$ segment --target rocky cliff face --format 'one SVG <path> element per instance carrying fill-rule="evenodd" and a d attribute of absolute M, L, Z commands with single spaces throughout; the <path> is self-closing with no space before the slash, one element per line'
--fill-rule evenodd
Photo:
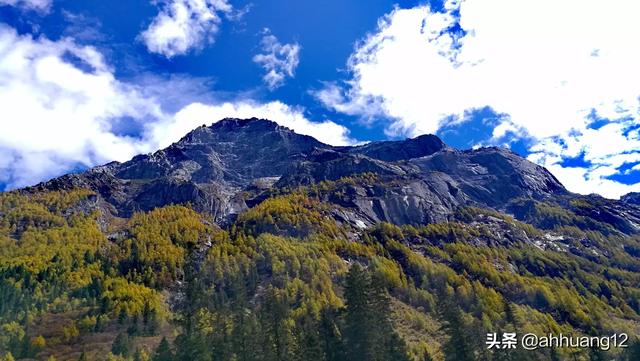
<path fill-rule="evenodd" d="M 200 127 L 192 131 L 180 140 L 167 148 L 150 154 L 136 156 L 132 160 L 122 163 L 115 162 L 89 170 L 83 173 L 68 175 L 37 185 L 32 189 L 67 189 L 77 187 L 94 189 L 106 203 L 108 209 L 113 215 L 127 217 L 136 211 L 144 211 L 168 204 L 191 203 L 197 210 L 211 214 L 218 222 L 247 208 L 239 193 L 254 181 L 269 177 L 279 177 L 316 149 L 332 148 L 308 136 L 300 135 L 271 121 L 254 119 L 225 119 L 208 127 Z"/>
<path fill-rule="evenodd" d="M 490 148 L 462 151 L 447 147 L 437 136 L 427 135 L 401 141 L 385 141 L 350 147 L 335 147 L 324 144 L 311 137 L 298 134 L 271 121 L 256 119 L 224 119 L 208 127 L 199 127 L 169 147 L 151 154 L 137 156 L 125 163 L 110 163 L 79 174 L 66 175 L 38 185 L 26 191 L 65 189 L 77 187 L 90 188 L 98 193 L 100 207 L 114 216 L 130 216 L 134 211 L 151 209 L 168 204 L 189 203 L 199 211 L 210 214 L 216 221 L 222 223 L 264 198 L 264 193 L 271 188 L 293 188 L 365 173 L 377 174 L 378 181 L 372 184 L 353 182 L 343 188 L 340 199 L 328 199 L 340 207 L 340 217 L 358 226 L 384 221 L 400 224 L 414 224 L 445 221 L 461 206 L 472 205 L 504 210 L 513 199 L 549 200 L 565 204 L 577 196 L 570 194 L 548 171 L 505 149 Z M 629 227 L 640 218 L 637 207 L 624 206 L 637 198 L 630 197 L 620 202 L 604 200 L 603 209 L 609 209 L 619 222 L 626 222 Z"/>

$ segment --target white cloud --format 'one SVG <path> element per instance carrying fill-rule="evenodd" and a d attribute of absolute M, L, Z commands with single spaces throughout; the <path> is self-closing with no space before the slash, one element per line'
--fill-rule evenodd
<path fill-rule="evenodd" d="M 48 12 L 51 6 L 52 0 L 0 0 L 0 6 L 6 5 L 20 8 L 28 10 L 33 10 L 44 13 Z"/>
<path fill-rule="evenodd" d="M 302 133 L 313 135 L 328 143 L 343 144 L 350 142 L 345 128 L 330 121 L 319 123 L 308 120 L 303 114 L 303 110 L 277 102 L 263 104 L 246 100 L 232 103 L 216 104 L 214 98 L 198 96 L 213 104 L 193 103 L 165 104 L 173 98 L 161 92 L 172 92 L 178 89 L 190 89 L 201 92 L 197 84 L 189 86 L 187 79 L 173 78 L 148 80 L 138 85 L 119 80 L 95 48 L 77 45 L 70 39 L 55 41 L 18 35 L 14 29 L 0 25 L 0 152 L 0 182 L 12 188 L 33 184 L 80 167 L 92 166 L 115 160 L 124 161 L 139 153 L 150 152 L 176 141 L 193 128 L 204 123 L 210 123 L 225 117 L 257 117 L 268 118 Z M 128 128 L 138 129 L 134 134 L 127 135 L 117 129 L 124 124 Z"/>
<path fill-rule="evenodd" d="M 594 192 L 616 197 L 629 190 L 639 190 L 639 185 L 628 186 L 607 180 L 600 167 L 614 167 L 611 157 L 638 149 L 638 137 L 631 133 L 624 135 L 623 128 L 640 121 L 640 72 L 636 70 L 640 61 L 640 30 L 635 19 L 640 10 L 640 3 L 633 0 L 612 0 L 605 5 L 595 0 L 463 0 L 446 2 L 444 13 L 432 11 L 427 5 L 408 9 L 396 9 L 379 21 L 378 29 L 358 44 L 348 63 L 352 78 L 343 85 L 332 84 L 314 93 L 318 99 L 334 110 L 367 118 L 380 117 L 391 119 L 386 132 L 395 135 L 413 135 L 436 132 L 446 121 L 463 119 L 465 111 L 490 107 L 500 114 L 505 114 L 508 125 L 493 132 L 499 135 L 512 127 L 548 146 L 557 142 L 558 153 L 551 153 L 543 146 L 535 148 L 546 155 L 531 157 L 547 166 L 573 191 Z M 560 159 L 581 153 L 595 164 L 592 168 L 561 171 Z M 594 114 L 598 117 L 617 121 L 615 127 L 588 128 Z"/>
<path fill-rule="evenodd" d="M 286 77 L 293 77 L 296 68 L 299 63 L 299 59 L 300 45 L 296 43 L 283 44 L 279 42 L 277 38 L 270 33 L 269 29 L 265 29 L 261 44 L 263 53 L 254 56 L 253 61 L 262 66 L 266 73 L 263 78 L 269 89 L 273 90 L 281 86 L 284 82 Z"/>
<path fill-rule="evenodd" d="M 140 36 L 150 52 L 161 54 L 168 58 L 185 54 L 193 49 L 197 49 L 212 42 L 219 29 L 222 19 L 221 14 L 232 14 L 232 7 L 227 0 L 170 0 L 164 4 L 162 9 L 149 26 Z"/>
<path fill-rule="evenodd" d="M 159 116 L 156 105 L 141 96 L 137 89 L 117 81 L 99 53 L 91 47 L 81 47 L 66 39 L 56 42 L 17 35 L 14 29 L 0 26 L 0 100 L 2 115 L 0 123 L 0 146 L 3 156 L 7 154 L 15 158 L 8 167 L 1 170 L 0 181 L 18 185 L 23 185 L 57 172 L 58 168 L 52 166 L 71 167 L 75 164 L 92 164 L 111 159 L 124 160 L 133 153 L 149 149 L 142 144 L 131 139 L 117 136 L 110 132 L 110 119 L 125 117 L 137 119 Z M 64 59 L 72 59 L 90 71 L 82 70 Z"/>

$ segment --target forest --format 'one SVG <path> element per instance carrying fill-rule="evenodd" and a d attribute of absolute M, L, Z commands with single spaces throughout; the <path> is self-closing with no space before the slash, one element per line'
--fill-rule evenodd
<path fill-rule="evenodd" d="M 0 360 L 136 360 L 170 361 L 187 360 L 281 361 L 396 360 L 418 361 L 525 360 L 640 360 L 640 238 L 619 233 L 613 227 L 575 212 L 546 203 L 523 200 L 513 201 L 512 210 L 524 222 L 494 210 L 466 207 L 459 209 L 454 220 L 436 224 L 400 226 L 382 222 L 364 230 L 337 220 L 331 213 L 337 205 L 326 202 L 327 197 L 340 198 L 340 185 L 353 180 L 343 180 L 276 192 L 222 228 L 187 205 L 169 205 L 126 218 L 106 217 L 88 204 L 93 192 L 81 189 L 30 193 L 16 191 L 0 194 Z M 487 349 L 487 334 L 507 332 L 598 336 L 626 333 L 630 336 L 627 348 L 610 350 L 565 348 L 530 351 Z M 586 241 L 607 252 L 577 252 Z M 590 204 L 573 204 L 576 210 Z"/>

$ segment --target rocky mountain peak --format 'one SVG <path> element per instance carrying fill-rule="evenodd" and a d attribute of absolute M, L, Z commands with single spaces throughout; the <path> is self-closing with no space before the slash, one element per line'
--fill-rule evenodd
<path fill-rule="evenodd" d="M 504 207 L 510 200 L 520 197 L 539 199 L 569 194 L 559 182 L 546 170 L 509 151 L 499 148 L 490 148 L 462 151 L 451 148 L 435 135 L 426 135 L 399 141 L 381 141 L 350 147 L 334 147 L 265 119 L 243 119 L 227 118 L 208 126 L 198 127 L 170 146 L 152 154 L 140 155 L 124 163 L 111 163 L 80 174 L 66 176 L 38 185 L 35 189 L 66 189 L 76 187 L 90 188 L 97 192 L 114 214 L 127 216 L 136 210 L 147 210 L 168 204 L 189 203 L 198 210 L 212 215 L 218 221 L 247 209 L 247 194 L 263 188 L 252 186 L 259 182 L 289 189 L 322 181 L 331 181 L 366 173 L 377 175 L 380 181 L 374 185 L 358 186 L 346 191 L 354 196 L 346 204 L 371 223 L 378 221 L 390 221 L 396 223 L 421 223 L 446 219 L 457 207 L 474 204 L 498 208 Z"/>
<path fill-rule="evenodd" d="M 177 142 L 178 145 L 201 144 L 208 144 L 213 145 L 220 142 L 230 141 L 237 142 L 248 141 L 265 138 L 271 141 L 278 141 L 278 138 L 283 139 L 295 139 L 296 142 L 305 143 L 314 143 L 314 146 L 327 146 L 309 136 L 299 134 L 290 129 L 270 120 L 255 118 L 245 119 L 229 118 L 225 118 L 208 126 L 204 125 L 193 130 L 186 135 Z"/>
<path fill-rule="evenodd" d="M 209 128 L 216 129 L 223 129 L 229 131 L 237 131 L 244 128 L 247 129 L 265 131 L 270 131 L 278 129 L 286 129 L 292 132 L 289 128 L 284 127 L 273 121 L 266 119 L 257 118 L 252 118 L 245 119 L 235 118 L 225 118 L 219 121 L 212 124 Z"/>
<path fill-rule="evenodd" d="M 638 192 L 631 192 L 627 194 L 623 196 L 622 196 L 620 200 L 624 203 L 633 204 L 640 206 L 640 193 Z"/>

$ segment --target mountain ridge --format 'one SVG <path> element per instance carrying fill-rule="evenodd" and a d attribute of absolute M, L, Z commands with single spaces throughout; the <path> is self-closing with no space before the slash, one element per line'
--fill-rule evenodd
<path fill-rule="evenodd" d="M 96 191 L 103 211 L 115 216 L 128 217 L 136 211 L 146 211 L 168 204 L 190 204 L 198 211 L 212 215 L 217 223 L 226 224 L 263 197 L 253 184 L 266 182 L 271 186 L 293 188 L 365 173 L 373 173 L 389 179 L 374 187 L 354 186 L 350 210 L 354 222 L 369 224 L 384 221 L 400 224 L 420 224 L 448 220 L 459 206 L 480 206 L 505 211 L 513 200 L 523 198 L 563 203 L 584 197 L 569 192 L 550 172 L 506 149 L 497 147 L 462 150 L 451 148 L 434 135 L 424 135 L 406 140 L 373 142 L 361 145 L 336 147 L 321 142 L 310 136 L 299 134 L 270 120 L 253 118 L 247 119 L 226 118 L 209 125 L 196 128 L 168 147 L 149 154 L 138 155 L 123 163 L 112 162 L 81 173 L 65 175 L 24 189 L 28 191 L 86 188 Z M 620 211 L 629 204 L 621 201 L 606 201 L 608 207 L 618 213 L 612 216 L 627 231 L 637 230 L 640 220 L 640 213 L 634 208 L 629 212 Z"/>

